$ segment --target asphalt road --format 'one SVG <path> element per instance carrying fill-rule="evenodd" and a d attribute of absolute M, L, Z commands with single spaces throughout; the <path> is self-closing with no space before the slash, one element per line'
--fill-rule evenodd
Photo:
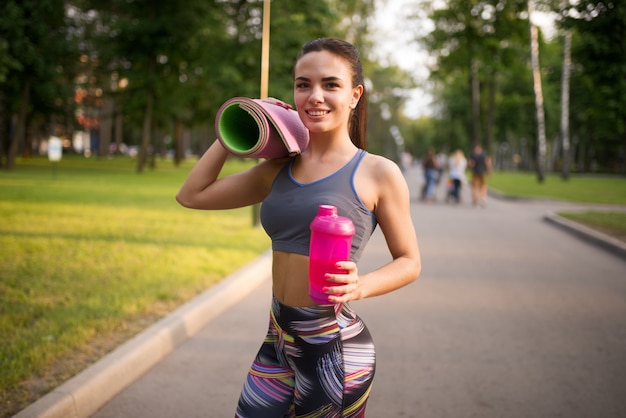
<path fill-rule="evenodd" d="M 373 334 L 377 348 L 377 373 L 368 407 L 369 418 L 406 417 L 433 418 L 626 417 L 626 260 L 577 238 L 543 221 L 546 211 L 576 206 L 553 202 L 489 200 L 486 208 L 472 208 L 465 188 L 463 205 L 453 206 L 442 202 L 428 205 L 413 199 L 412 212 L 421 250 L 424 271 L 417 282 L 392 294 L 353 303 Z M 232 417 L 245 374 L 266 332 L 271 288 L 267 279 L 245 299 L 223 313 L 94 414 L 94 418 Z M 366 271 L 390 260 L 382 235 L 376 232 L 362 258 L 359 269 Z M 417 196 L 417 171 L 407 173 L 412 194 Z"/>

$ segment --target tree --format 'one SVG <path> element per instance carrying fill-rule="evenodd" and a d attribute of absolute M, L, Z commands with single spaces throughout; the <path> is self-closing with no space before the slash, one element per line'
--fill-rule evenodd
<path fill-rule="evenodd" d="M 498 83 L 502 81 L 502 76 L 518 59 L 521 39 L 525 39 L 519 17 L 522 10 L 522 2 L 514 0 L 504 1 L 467 1 L 454 0 L 448 2 L 444 8 L 433 8 L 429 15 L 435 25 L 435 29 L 422 40 L 437 61 L 431 72 L 431 79 L 441 86 L 440 91 L 450 90 L 449 85 L 460 86 L 456 78 L 465 78 L 468 86 L 454 92 L 456 97 L 451 103 L 444 99 L 445 94 L 439 97 L 443 100 L 441 109 L 455 107 L 459 100 L 459 94 L 467 94 L 470 99 L 466 102 L 468 110 L 463 118 L 466 122 L 471 143 L 484 143 L 486 149 L 491 150 L 497 119 L 498 93 Z"/>
<path fill-rule="evenodd" d="M 571 64 L 571 31 L 567 30 L 564 35 L 563 61 L 561 91 L 561 123 L 562 163 L 561 175 L 564 180 L 569 179 L 570 165 L 570 145 L 569 112 L 569 99 Z"/>
<path fill-rule="evenodd" d="M 100 156 L 108 156 L 110 142 L 125 143 L 139 146 L 137 171 L 142 172 L 147 164 L 154 166 L 156 154 L 171 146 L 175 151 L 175 161 L 181 161 L 186 147 L 201 152 L 211 140 L 216 111 L 223 102 L 234 96 L 256 97 L 259 92 L 262 2 L 257 0 L 199 0 L 155 2 L 116 0 L 107 1 L 93 0 L 6 0 L 0 9 L 0 140 L 6 139 L 2 147 L 4 153 L 10 140 L 12 150 L 32 148 L 25 143 L 26 132 L 63 131 L 61 136 L 70 138 L 74 128 L 92 131 L 92 149 Z M 331 35 L 351 40 L 361 51 L 367 75 L 379 70 L 377 64 L 369 59 L 368 18 L 374 12 L 375 0 L 324 0 L 298 3 L 286 0 L 272 0 L 270 63 L 270 95 L 291 101 L 293 84 L 290 76 L 294 60 L 305 41 Z M 375 84 L 380 94 L 390 94 L 388 103 L 401 103 L 392 82 L 384 79 Z M 172 145 L 164 143 L 164 137 L 173 137 Z M 11 125 L 11 121 L 20 119 L 20 124 Z"/>
<path fill-rule="evenodd" d="M 124 94 L 128 97 L 124 107 L 127 112 L 134 112 L 141 120 L 141 138 L 138 157 L 137 171 L 142 172 L 151 154 L 151 165 L 154 166 L 154 157 L 161 144 L 157 139 L 156 131 L 170 130 L 177 120 L 185 117 L 190 108 L 189 104 L 193 99 L 195 88 L 187 88 L 191 73 L 201 68 L 196 60 L 207 56 L 198 51 L 213 44 L 202 40 L 210 38 L 201 31 L 212 34 L 220 29 L 225 30 L 215 17 L 215 3 L 201 0 L 191 0 L 181 4 L 177 2 L 139 2 L 113 1 L 105 3 L 94 1 L 89 4 L 98 16 L 99 31 L 96 39 L 102 63 L 101 72 L 103 80 L 107 80 L 113 71 L 128 80 L 128 86 Z"/>
<path fill-rule="evenodd" d="M 26 142 L 28 120 L 40 116 L 38 124 L 47 126 L 44 128 L 39 127 L 33 131 L 42 130 L 45 135 L 52 134 L 49 121 L 54 114 L 62 118 L 67 114 L 65 107 L 67 102 L 68 84 L 73 77 L 73 63 L 78 62 L 71 27 L 65 19 L 65 5 L 63 0 L 26 0 L 22 1 L 5 0 L 0 8 L 0 49 L 5 51 L 0 60 L 0 119 L 2 126 L 0 153 L 0 166 L 2 166 L 2 156 L 6 157 L 5 169 L 13 169 L 19 148 L 23 148 L 25 153 L 29 153 L 31 148 Z"/>
<path fill-rule="evenodd" d="M 571 128 L 578 155 L 578 168 L 603 169 L 614 172 L 626 173 L 626 93 L 626 35 L 626 3 L 622 1 L 581 0 L 560 9 L 560 23 L 563 28 L 572 30 L 572 61 Z"/>
<path fill-rule="evenodd" d="M 536 163 L 537 178 L 540 183 L 544 182 L 545 174 L 546 142 L 544 100 L 541 79 L 541 71 L 539 61 L 539 49 L 538 30 L 532 19 L 535 8 L 534 0 L 528 0 L 528 9 L 531 47 L 531 60 L 533 79 L 533 87 L 535 98 L 537 135 L 537 165 Z"/>

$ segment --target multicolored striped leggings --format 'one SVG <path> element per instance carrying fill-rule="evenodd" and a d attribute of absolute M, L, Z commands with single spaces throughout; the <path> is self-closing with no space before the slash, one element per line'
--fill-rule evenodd
<path fill-rule="evenodd" d="M 311 307 L 291 307 L 282 304 L 273 297 L 268 333 L 250 369 L 239 400 L 236 418 L 356 418 L 365 416 L 365 409 L 375 371 L 375 349 L 369 331 L 353 310 L 347 305 L 323 305 Z"/>

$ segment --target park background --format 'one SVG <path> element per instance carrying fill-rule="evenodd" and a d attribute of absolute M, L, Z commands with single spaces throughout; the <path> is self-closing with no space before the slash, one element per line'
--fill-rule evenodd
<path fill-rule="evenodd" d="M 0 374 L 0 410 L 6 417 L 51 389 L 145 327 L 267 250 L 269 243 L 248 210 L 208 213 L 181 210 L 172 198 L 197 157 L 214 138 L 213 123 L 218 106 L 232 96 L 259 97 L 263 2 L 259 1 L 59 1 L 17 2 L 3 2 L 0 23 L 0 294 Z M 418 157 L 430 146 L 446 152 L 480 143 L 489 150 L 497 170 L 489 184 L 514 196 L 557 198 L 617 205 L 625 204 L 625 47 L 626 7 L 622 2 L 500 1 L 404 1 L 403 19 L 397 22 L 398 31 L 412 34 L 416 53 L 423 54 L 429 77 L 418 79 L 379 49 L 376 17 L 386 2 L 364 1 L 299 1 L 273 0 L 272 4 L 268 95 L 291 101 L 291 63 L 303 43 L 313 38 L 332 35 L 353 41 L 363 53 L 368 78 L 369 150 L 399 161 L 402 150 Z M 528 10 L 530 3 L 552 19 L 554 31 L 546 38 L 538 30 L 538 60 L 532 60 L 532 26 Z M 622 239 L 624 214 L 573 214 Z M 417 86 L 432 99 L 419 117 L 409 117 L 410 94 Z M 47 160 L 48 140 L 53 137 L 62 139 L 63 157 L 58 163 Z M 227 170 L 239 171 L 252 162 L 231 160 Z M 541 81 L 540 101 L 536 87 L 537 73 Z"/>

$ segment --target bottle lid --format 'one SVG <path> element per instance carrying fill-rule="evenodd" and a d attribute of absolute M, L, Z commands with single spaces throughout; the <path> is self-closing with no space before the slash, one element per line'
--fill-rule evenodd
<path fill-rule="evenodd" d="M 335 206 L 327 205 L 320 205 L 318 208 L 318 213 L 316 217 L 312 222 L 310 226 L 312 230 L 329 234 L 344 236 L 352 236 L 355 232 L 355 228 L 353 222 L 349 218 L 337 215 L 337 209 Z"/>
<path fill-rule="evenodd" d="M 321 205 L 318 207 L 318 211 L 317 215 L 320 216 L 337 216 L 337 209 L 335 206 L 329 205 Z"/>

